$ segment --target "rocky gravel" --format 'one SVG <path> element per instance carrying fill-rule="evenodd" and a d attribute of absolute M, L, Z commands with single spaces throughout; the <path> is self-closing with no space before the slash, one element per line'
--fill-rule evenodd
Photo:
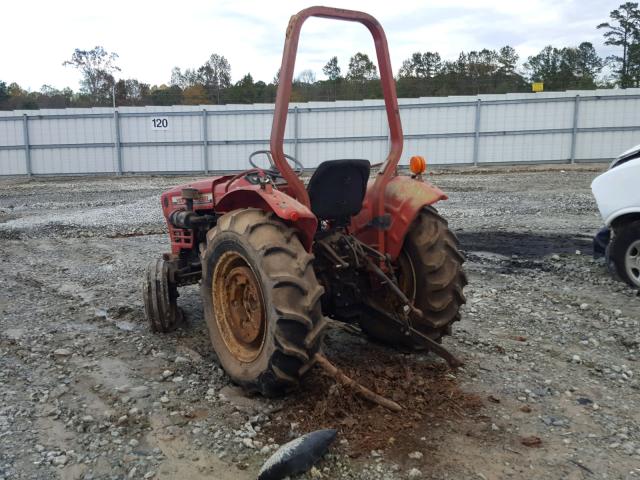
<path fill-rule="evenodd" d="M 314 428 L 338 428 L 338 440 L 324 459 L 302 478 L 349 479 L 640 479 L 640 299 L 637 292 L 611 278 L 602 262 L 590 256 L 590 237 L 601 225 L 588 184 L 605 166 L 439 171 L 429 178 L 451 196 L 438 207 L 462 242 L 470 282 L 462 320 L 443 343 L 465 361 L 464 367 L 450 372 L 437 357 L 396 352 L 339 328 L 332 329 L 326 341 L 326 355 L 357 379 L 407 407 L 398 415 L 367 404 L 314 368 L 298 390 L 282 400 L 248 396 L 227 379 L 210 347 L 197 286 L 183 288 L 179 301 L 189 321 L 177 331 L 166 335 L 151 334 L 145 326 L 140 287 L 145 265 L 169 248 L 158 199 L 161 191 L 190 178 L 152 177 L 26 179 L 0 179 L 0 479 L 254 479 L 262 463 L 283 443 Z"/>

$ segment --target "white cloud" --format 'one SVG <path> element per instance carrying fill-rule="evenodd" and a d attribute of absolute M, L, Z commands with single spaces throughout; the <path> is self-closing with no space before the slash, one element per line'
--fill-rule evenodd
<path fill-rule="evenodd" d="M 317 1 L 243 0 L 153 1 L 113 0 L 109 2 L 30 0 L 3 3 L 0 36 L 0 79 L 9 82 L 15 81 L 25 88 L 38 89 L 45 83 L 58 87 L 68 86 L 78 88 L 79 73 L 61 64 L 77 48 L 91 48 L 99 44 L 120 55 L 121 76 L 155 84 L 168 83 L 172 66 L 197 67 L 213 52 L 224 55 L 231 62 L 233 81 L 250 71 L 255 78 L 270 82 L 279 66 L 285 30 L 291 14 Z M 530 0 L 526 2 L 459 0 L 410 0 L 394 2 L 376 0 L 341 2 L 340 7 L 364 10 L 377 17 L 386 29 L 395 71 L 413 51 L 439 51 L 444 58 L 456 58 L 459 52 L 482 48 L 497 48 L 506 44 L 514 46 L 523 57 L 535 53 L 548 43 L 560 46 L 576 44 L 584 40 L 592 41 L 602 54 L 611 54 L 611 49 L 602 47 L 602 35 L 594 26 L 607 19 L 609 11 L 618 6 L 620 0 Z M 311 18 L 302 30 L 297 71 L 310 68 L 321 78 L 321 68 L 331 56 L 337 55 L 342 68 L 346 72 L 349 57 L 358 50 L 373 55 L 373 47 L 368 32 L 360 25 Z"/>

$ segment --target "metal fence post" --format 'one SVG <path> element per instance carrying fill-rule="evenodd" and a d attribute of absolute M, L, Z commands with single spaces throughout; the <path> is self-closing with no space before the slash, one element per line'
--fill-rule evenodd
<path fill-rule="evenodd" d="M 479 151 L 480 129 L 480 124 L 481 100 L 479 97 L 476 102 L 475 109 L 475 124 L 474 128 L 475 130 L 474 134 L 473 155 L 473 162 L 474 166 L 478 166 L 479 156 Z"/>
<path fill-rule="evenodd" d="M 120 136 L 120 128 L 119 115 L 118 111 L 114 109 L 114 122 L 115 140 L 114 147 L 116 151 L 117 161 L 117 174 L 121 176 L 123 172 L 122 157 L 121 145 Z"/>
<path fill-rule="evenodd" d="M 209 170 L 208 151 L 208 131 L 207 114 L 207 110 L 203 108 L 202 113 L 202 129 L 203 149 L 203 153 L 204 173 L 208 174 Z"/>
<path fill-rule="evenodd" d="M 23 114 L 23 137 L 24 141 L 25 161 L 25 166 L 26 172 L 28 176 L 32 176 L 32 170 L 30 148 L 29 135 L 28 122 L 28 118 L 27 114 Z"/>
<path fill-rule="evenodd" d="M 298 149 L 299 129 L 299 110 L 297 106 L 295 106 L 294 109 L 294 158 L 298 159 Z"/>
<path fill-rule="evenodd" d="M 570 161 L 571 165 L 575 163 L 576 146 L 577 133 L 579 114 L 580 95 L 576 94 L 574 101 L 573 117 L 572 134 L 571 144 Z"/>

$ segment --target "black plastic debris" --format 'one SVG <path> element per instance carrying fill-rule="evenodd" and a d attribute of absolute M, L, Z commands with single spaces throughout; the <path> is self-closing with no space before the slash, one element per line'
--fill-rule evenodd
<path fill-rule="evenodd" d="M 258 480 L 278 480 L 308 471 L 324 454 L 335 438 L 337 433 L 336 429 L 324 429 L 311 432 L 295 439 L 282 446 L 265 462 L 258 475 Z"/>

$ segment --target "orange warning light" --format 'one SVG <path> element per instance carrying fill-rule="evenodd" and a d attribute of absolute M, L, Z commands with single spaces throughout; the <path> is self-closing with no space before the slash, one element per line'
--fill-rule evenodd
<path fill-rule="evenodd" d="M 410 169 L 413 174 L 418 175 L 423 174 L 426 169 L 426 162 L 423 156 L 412 156 L 410 159 Z"/>

